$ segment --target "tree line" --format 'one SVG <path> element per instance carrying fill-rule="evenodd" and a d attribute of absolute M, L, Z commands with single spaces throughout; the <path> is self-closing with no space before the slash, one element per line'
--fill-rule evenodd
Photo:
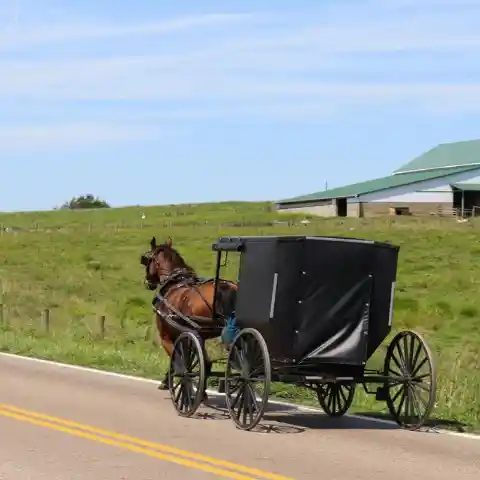
<path fill-rule="evenodd" d="M 59 209 L 64 210 L 68 209 L 70 210 L 77 209 L 82 209 L 105 208 L 110 208 L 110 205 L 104 200 L 103 200 L 97 196 L 96 197 L 92 194 L 88 194 L 84 195 L 76 196 L 71 199 L 63 204 Z"/>

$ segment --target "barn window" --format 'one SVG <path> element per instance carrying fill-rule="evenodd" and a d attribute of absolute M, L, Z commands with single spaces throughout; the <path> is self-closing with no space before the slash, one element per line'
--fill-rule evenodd
<path fill-rule="evenodd" d="M 390 215 L 397 215 L 395 216 L 402 215 L 411 215 L 409 207 L 391 207 L 390 210 Z"/>

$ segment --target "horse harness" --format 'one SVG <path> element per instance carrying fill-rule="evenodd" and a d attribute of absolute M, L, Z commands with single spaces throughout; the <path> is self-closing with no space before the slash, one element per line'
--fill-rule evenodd
<path fill-rule="evenodd" d="M 156 313 L 165 320 L 180 330 L 185 330 L 178 323 L 173 320 L 173 317 L 179 317 L 184 321 L 194 327 L 198 326 L 186 316 L 171 305 L 166 298 L 167 295 L 180 288 L 189 287 L 194 289 L 211 312 L 213 312 L 212 308 L 200 291 L 198 287 L 212 281 L 213 278 L 206 279 L 199 277 L 187 269 L 179 268 L 174 270 L 163 280 L 159 286 L 158 293 L 156 293 L 152 301 L 153 308 Z M 162 312 L 157 306 L 158 303 L 167 308 L 168 313 Z"/>

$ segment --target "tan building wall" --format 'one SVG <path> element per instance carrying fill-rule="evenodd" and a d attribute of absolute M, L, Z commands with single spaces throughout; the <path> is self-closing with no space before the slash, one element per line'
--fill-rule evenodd
<path fill-rule="evenodd" d="M 355 218 L 363 217 L 364 215 L 363 203 L 347 203 L 347 216 L 350 217 L 357 217 Z"/>
<path fill-rule="evenodd" d="M 301 213 L 305 214 L 316 215 L 326 217 L 334 217 L 337 215 L 337 211 L 336 204 L 330 201 L 319 205 L 302 205 L 290 208 L 284 208 L 277 211 L 280 213 Z"/>
<path fill-rule="evenodd" d="M 390 208 L 408 208 L 408 210 L 411 215 L 424 216 L 428 216 L 432 214 L 437 214 L 439 210 L 443 209 L 447 212 L 451 211 L 453 206 L 450 202 L 446 203 L 420 203 L 394 202 L 377 202 L 373 203 L 363 203 L 364 217 L 372 217 L 377 216 L 390 215 Z"/>
<path fill-rule="evenodd" d="M 391 215 L 391 208 L 400 208 L 407 209 L 408 213 L 414 216 L 428 216 L 439 213 L 443 209 L 446 216 L 451 214 L 453 205 L 449 202 L 440 203 L 436 202 L 415 203 L 407 202 L 382 202 L 360 203 L 347 203 L 347 216 L 352 218 L 384 216 Z M 300 213 L 325 217 L 337 217 L 337 208 L 335 200 L 322 203 L 321 205 L 310 205 L 306 204 L 278 210 L 279 213 Z"/>

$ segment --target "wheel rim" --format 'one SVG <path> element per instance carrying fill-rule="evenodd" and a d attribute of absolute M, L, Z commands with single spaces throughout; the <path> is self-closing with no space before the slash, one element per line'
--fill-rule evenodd
<path fill-rule="evenodd" d="M 170 364 L 169 377 L 169 388 L 172 401 L 178 413 L 182 416 L 190 416 L 195 412 L 201 402 L 203 393 L 203 388 L 205 380 L 205 370 L 203 354 L 200 343 L 193 335 L 189 334 L 179 337 L 175 345 Z"/>
<path fill-rule="evenodd" d="M 407 331 L 397 335 L 389 346 L 385 364 L 385 375 L 390 378 L 388 385 L 387 405 L 391 413 L 399 424 L 410 429 L 416 429 L 422 426 L 427 419 L 435 403 L 435 392 L 436 388 L 435 369 L 432 354 L 422 337 L 415 332 Z"/>
<path fill-rule="evenodd" d="M 268 401 L 270 378 L 270 364 L 267 350 L 262 337 L 258 334 L 251 332 L 246 332 L 239 335 L 231 346 L 229 354 L 225 381 L 227 406 L 229 410 L 231 417 L 238 427 L 245 430 L 249 430 L 255 427 L 263 415 Z"/>
<path fill-rule="evenodd" d="M 350 407 L 354 397 L 356 384 L 327 383 L 320 386 L 317 391 L 317 395 L 321 408 L 330 416 L 341 416 L 345 414 Z"/>

